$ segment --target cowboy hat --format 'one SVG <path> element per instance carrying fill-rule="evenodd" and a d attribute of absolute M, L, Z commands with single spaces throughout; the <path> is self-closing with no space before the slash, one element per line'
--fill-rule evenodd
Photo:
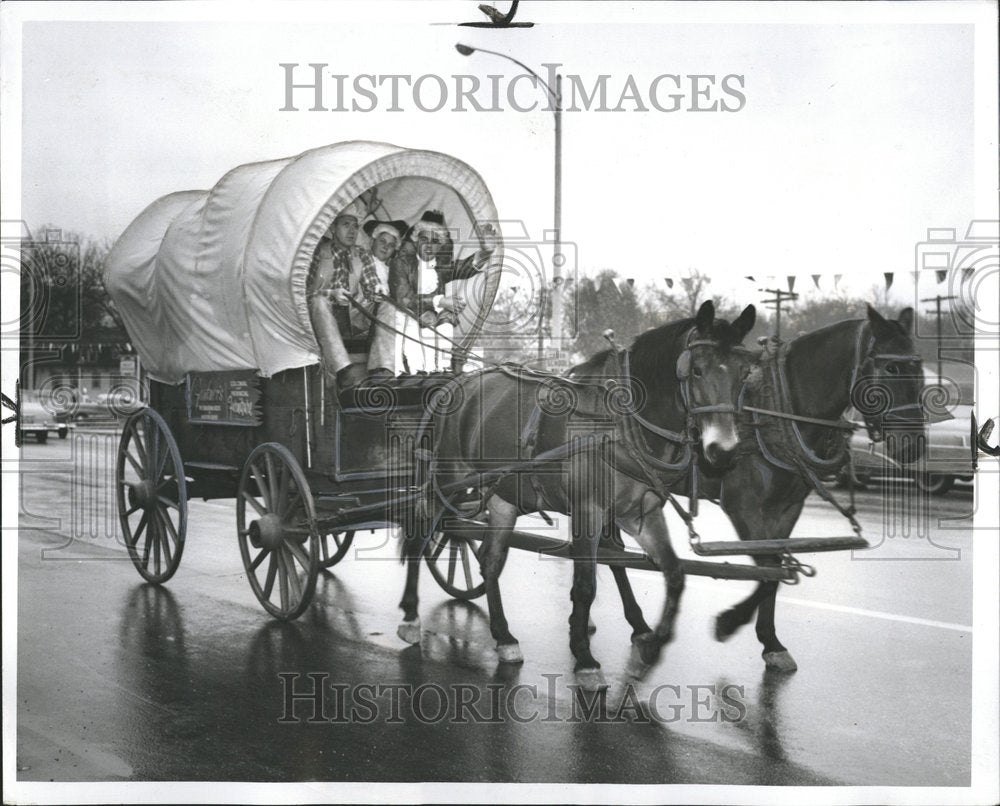
<path fill-rule="evenodd" d="M 384 221 L 373 219 L 364 223 L 362 229 L 369 238 L 374 239 L 382 231 L 389 232 L 401 240 L 405 235 L 408 226 L 406 222 L 402 220 Z"/>

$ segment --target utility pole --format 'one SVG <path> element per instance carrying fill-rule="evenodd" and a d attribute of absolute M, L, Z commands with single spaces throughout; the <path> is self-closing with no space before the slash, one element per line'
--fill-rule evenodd
<path fill-rule="evenodd" d="M 940 385 L 943 372 L 942 361 L 942 302 L 950 302 L 958 297 L 951 295 L 945 296 L 937 295 L 934 297 L 921 299 L 920 302 L 934 302 L 935 306 L 933 310 L 936 318 L 937 358 L 937 372 L 938 382 Z"/>
<path fill-rule="evenodd" d="M 539 292 L 539 315 L 538 328 L 537 351 L 537 358 L 541 365 L 544 358 L 544 329 L 546 302 L 546 289 L 543 282 L 540 287 Z"/>
<path fill-rule="evenodd" d="M 795 302 L 798 298 L 798 294 L 778 288 L 761 288 L 757 290 L 767 293 L 773 294 L 774 297 L 762 300 L 762 304 L 772 307 L 776 311 L 775 322 L 775 337 L 780 339 L 781 317 L 782 305 L 786 302 Z"/>

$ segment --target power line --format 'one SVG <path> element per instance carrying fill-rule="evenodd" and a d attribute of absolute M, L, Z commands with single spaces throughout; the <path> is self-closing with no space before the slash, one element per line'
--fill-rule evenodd
<path fill-rule="evenodd" d="M 941 379 L 943 374 L 942 359 L 942 313 L 942 302 L 948 302 L 958 298 L 953 295 L 944 296 L 939 294 L 934 297 L 921 299 L 920 302 L 934 302 L 936 307 L 926 312 L 935 314 L 936 320 L 937 356 L 937 371 L 938 383 L 941 383 Z M 946 312 L 950 313 L 950 309 Z"/>
<path fill-rule="evenodd" d="M 799 295 L 796 293 L 778 288 L 759 288 L 758 290 L 766 293 L 770 293 L 775 296 L 762 300 L 762 304 L 771 307 L 775 310 L 775 330 L 774 334 L 776 338 L 780 338 L 781 318 L 782 305 L 787 302 L 793 302 L 797 300 Z"/>

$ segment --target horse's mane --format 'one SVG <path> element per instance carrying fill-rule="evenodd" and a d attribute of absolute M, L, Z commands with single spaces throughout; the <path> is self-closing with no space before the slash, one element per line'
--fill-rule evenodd
<path fill-rule="evenodd" d="M 630 349 L 630 358 L 632 373 L 650 392 L 671 391 L 676 388 L 676 366 L 678 358 L 685 347 L 686 334 L 695 324 L 695 318 L 686 318 L 653 328 L 637 336 Z M 726 351 L 740 344 L 742 337 L 728 321 L 716 318 L 712 323 L 711 332 L 699 335 L 717 342 L 721 350 Z"/>
<path fill-rule="evenodd" d="M 648 392 L 658 396 L 665 394 L 673 394 L 677 388 L 676 373 L 676 363 L 685 346 L 686 333 L 695 325 L 695 318 L 687 318 L 666 323 L 646 331 L 636 337 L 629 349 L 630 373 Z M 713 322 L 711 333 L 702 335 L 719 343 L 720 349 L 727 350 L 739 344 L 742 338 L 728 321 L 716 318 Z M 612 354 L 609 348 L 595 354 L 584 362 L 572 368 L 572 374 L 581 377 L 602 375 L 605 371 L 606 363 Z"/>

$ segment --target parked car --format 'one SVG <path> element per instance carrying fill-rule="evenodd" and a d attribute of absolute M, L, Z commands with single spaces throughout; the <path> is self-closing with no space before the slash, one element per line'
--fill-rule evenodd
<path fill-rule="evenodd" d="M 972 405 L 958 404 L 948 418 L 939 418 L 927 426 L 927 447 L 924 460 L 919 463 L 921 470 L 916 472 L 908 466 L 895 463 L 883 453 L 883 443 L 871 444 L 860 414 L 852 408 L 846 415 L 847 419 L 862 426 L 854 431 L 851 440 L 856 482 L 862 485 L 870 482 L 874 477 L 886 475 L 887 467 L 897 474 L 912 475 L 916 484 L 928 493 L 942 496 L 952 488 L 956 480 L 969 481 L 973 480 L 973 446 L 971 426 Z M 838 479 L 846 484 L 846 466 Z"/>
<path fill-rule="evenodd" d="M 69 423 L 58 420 L 56 415 L 49 411 L 37 400 L 21 398 L 18 420 L 19 441 L 23 442 L 29 436 L 33 438 L 39 443 L 45 443 L 50 433 L 54 433 L 61 439 L 65 439 L 68 435 L 70 427 Z"/>

